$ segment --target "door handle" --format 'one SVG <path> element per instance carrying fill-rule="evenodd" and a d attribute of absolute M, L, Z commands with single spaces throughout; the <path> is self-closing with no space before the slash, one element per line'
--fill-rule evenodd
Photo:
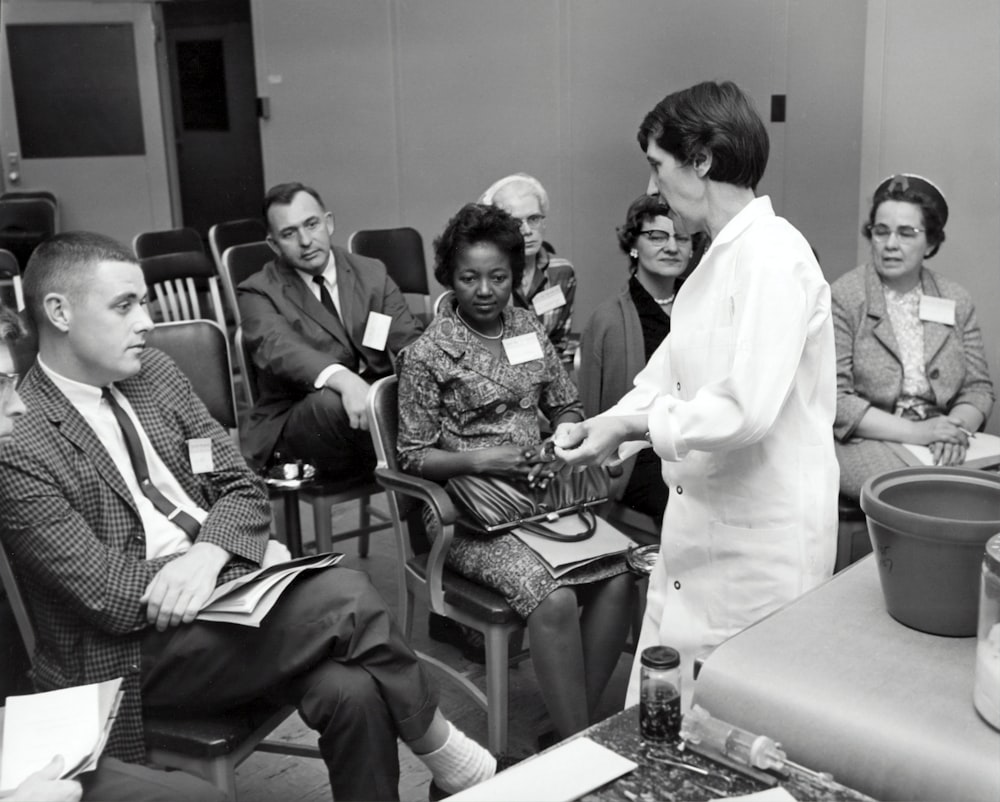
<path fill-rule="evenodd" d="M 14 184 L 18 183 L 21 177 L 19 169 L 20 167 L 20 157 L 18 152 L 10 152 L 7 157 L 8 165 L 8 169 L 7 178 L 9 183 Z"/>

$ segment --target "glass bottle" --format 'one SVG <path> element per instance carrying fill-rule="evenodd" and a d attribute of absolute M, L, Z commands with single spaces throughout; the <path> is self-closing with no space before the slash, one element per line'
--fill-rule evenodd
<path fill-rule="evenodd" d="M 665 646 L 653 646 L 644 649 L 641 655 L 639 718 L 641 736 L 645 739 L 652 741 L 676 740 L 679 736 L 681 720 L 681 696 L 680 655 L 675 649 Z"/>
<path fill-rule="evenodd" d="M 974 703 L 980 715 L 993 727 L 1000 730 L 1000 534 L 995 534 L 987 542 L 982 566 L 977 637 L 976 667 L 974 687 Z"/>

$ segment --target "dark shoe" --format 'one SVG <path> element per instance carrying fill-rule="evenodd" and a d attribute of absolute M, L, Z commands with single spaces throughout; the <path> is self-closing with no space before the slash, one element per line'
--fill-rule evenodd
<path fill-rule="evenodd" d="M 557 734 L 554 730 L 549 730 L 544 732 L 537 737 L 537 747 L 540 752 L 545 750 L 559 742 L 559 738 Z"/>
<path fill-rule="evenodd" d="M 477 631 L 462 625 L 446 617 L 431 612 L 428 622 L 428 630 L 430 638 L 436 641 L 449 644 L 459 648 L 466 660 L 485 665 L 485 641 L 483 635 Z"/>

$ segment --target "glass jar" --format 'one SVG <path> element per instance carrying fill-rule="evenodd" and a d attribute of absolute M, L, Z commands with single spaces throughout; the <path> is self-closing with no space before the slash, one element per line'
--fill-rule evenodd
<path fill-rule="evenodd" d="M 977 637 L 976 667 L 974 689 L 974 703 L 981 716 L 993 727 L 1000 730 L 1000 534 L 995 534 L 987 542 L 982 566 Z"/>
<path fill-rule="evenodd" d="M 676 740 L 679 736 L 681 720 L 681 696 L 680 655 L 675 649 L 665 646 L 654 646 L 644 649 L 641 655 L 639 718 L 641 736 L 645 739 L 652 741 Z"/>

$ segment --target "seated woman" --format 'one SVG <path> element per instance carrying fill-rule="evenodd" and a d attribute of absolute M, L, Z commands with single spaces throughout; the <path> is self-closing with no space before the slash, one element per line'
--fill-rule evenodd
<path fill-rule="evenodd" d="M 398 455 L 403 469 L 440 483 L 463 474 L 490 474 L 517 479 L 526 479 L 535 467 L 540 443 L 538 410 L 553 423 L 581 420 L 582 412 L 576 390 L 534 314 L 507 305 L 513 286 L 522 277 L 524 248 L 517 221 L 501 209 L 470 203 L 457 212 L 435 243 L 435 278 L 453 290 L 426 332 L 400 354 Z M 528 623 L 533 666 L 557 736 L 565 737 L 588 726 L 624 645 L 634 601 L 634 584 L 621 555 L 607 557 L 554 580 L 533 551 L 512 534 L 485 535 L 459 531 L 446 558 L 450 567 L 468 578 L 497 590 Z M 510 338 L 529 339 L 539 358 L 509 360 L 505 347 Z"/>
<path fill-rule="evenodd" d="M 572 318 L 576 281 L 572 264 L 567 260 L 550 253 L 544 244 L 546 227 L 545 222 L 549 209 L 549 198 L 541 183 L 529 174 L 517 173 L 500 179 L 488 188 L 479 199 L 480 203 L 497 206 L 507 211 L 519 222 L 524 240 L 524 271 L 521 280 L 515 283 L 512 295 L 514 305 L 521 308 L 532 309 L 541 320 L 546 333 L 561 355 L 566 351 Z"/>
<path fill-rule="evenodd" d="M 643 194 L 629 206 L 625 223 L 617 230 L 619 246 L 629 259 L 630 279 L 620 292 L 597 307 L 582 333 L 579 387 L 586 417 L 592 417 L 610 408 L 632 388 L 633 380 L 669 332 L 674 296 L 683 279 L 697 263 L 703 248 L 704 237 L 700 234 L 689 235 L 681 220 L 660 197 Z M 668 493 L 662 478 L 661 460 L 652 449 L 645 449 L 625 463 L 623 476 L 618 485 L 619 500 L 627 506 L 651 517 L 661 526 Z"/>
<path fill-rule="evenodd" d="M 906 464 L 888 443 L 928 445 L 937 465 L 961 465 L 965 458 L 969 435 L 981 427 L 992 409 L 994 395 L 972 298 L 961 286 L 925 267 L 923 261 L 935 255 L 944 241 L 948 207 L 940 190 L 927 179 L 906 173 L 887 177 L 875 190 L 869 218 L 861 231 L 871 243 L 871 261 L 843 275 L 831 286 L 837 352 L 838 392 L 835 431 L 841 494 L 856 500 L 866 479 Z"/>

